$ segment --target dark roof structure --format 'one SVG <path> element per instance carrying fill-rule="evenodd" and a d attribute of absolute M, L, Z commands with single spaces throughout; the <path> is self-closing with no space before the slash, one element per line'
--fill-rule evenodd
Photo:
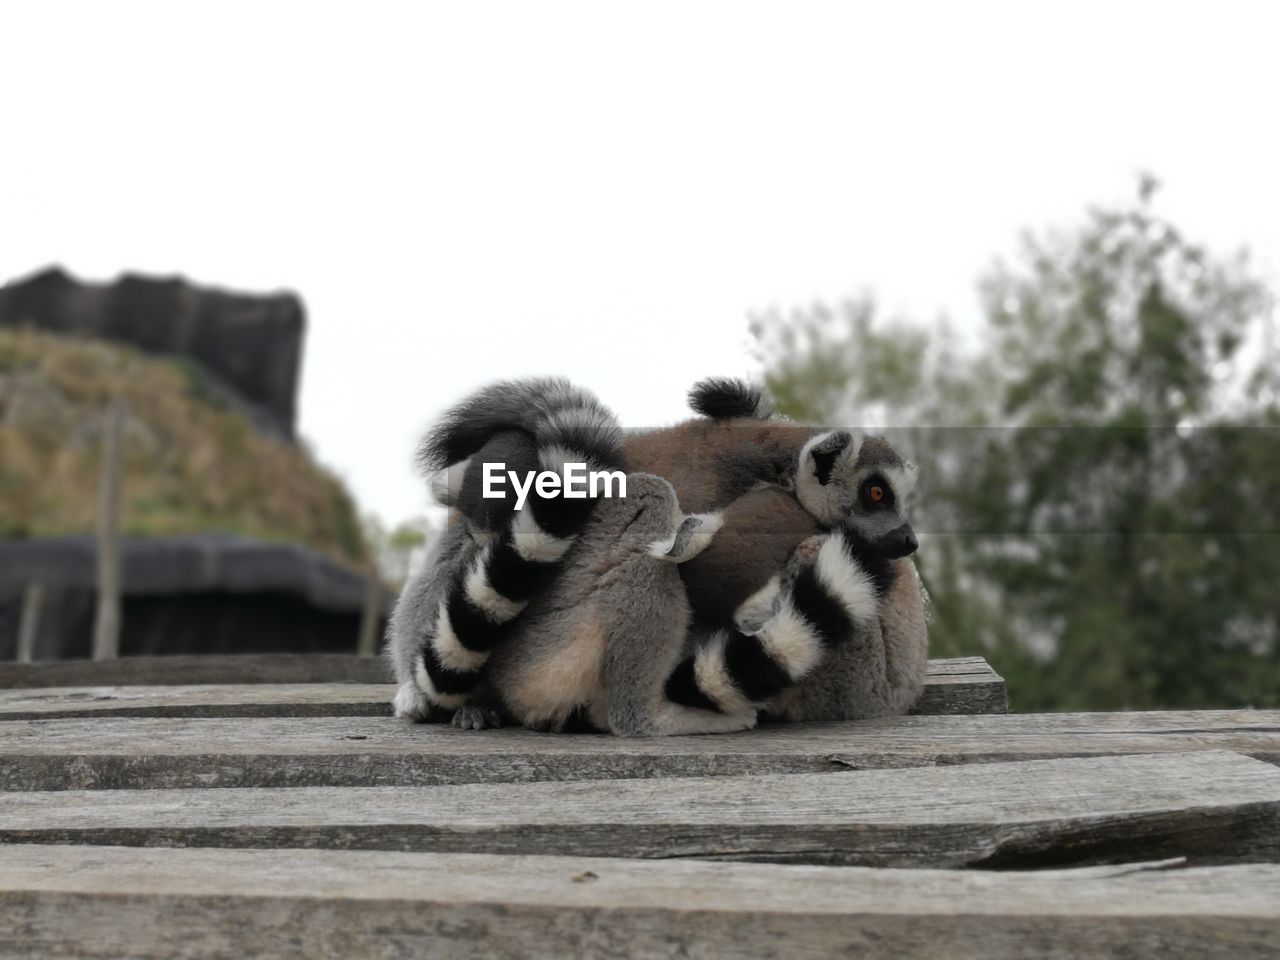
<path fill-rule="evenodd" d="M 175 654 L 353 652 L 368 585 L 365 576 L 306 547 L 218 533 L 162 538 L 123 538 L 121 545 L 123 610 L 120 654 L 125 656 Z M 0 542 L 0 661 L 15 657 L 27 588 L 38 584 L 41 598 L 33 647 L 36 660 L 87 657 L 91 647 L 96 591 L 96 547 L 92 536 L 72 536 Z M 390 597 L 381 617 L 389 616 Z"/>
<path fill-rule="evenodd" d="M 293 596 L 321 609 L 348 612 L 362 609 L 366 586 L 365 577 L 313 550 L 296 544 L 265 542 L 242 536 L 214 533 L 160 538 L 123 538 L 121 542 L 122 588 L 125 596 L 152 596 L 191 593 L 277 593 Z M 87 535 L 0 542 L 0 595 L 19 592 L 33 581 L 65 588 L 96 589 L 96 539 Z"/>
<path fill-rule="evenodd" d="M 0 326 L 33 326 L 56 333 L 89 335 L 122 343 L 153 354 L 188 358 L 197 362 L 220 393 L 230 394 L 260 428 L 289 439 L 294 438 L 297 388 L 302 356 L 305 319 L 302 302 L 293 294 L 251 295 L 197 287 L 180 278 L 154 278 L 125 274 L 112 284 L 84 284 L 56 267 L 0 287 Z"/>

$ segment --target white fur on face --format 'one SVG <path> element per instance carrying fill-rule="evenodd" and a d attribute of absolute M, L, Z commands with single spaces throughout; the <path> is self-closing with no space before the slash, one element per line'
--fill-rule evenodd
<path fill-rule="evenodd" d="M 558 538 L 543 530 L 538 524 L 531 509 L 527 508 L 516 513 L 512 526 L 512 542 L 517 553 L 525 560 L 541 563 L 552 563 L 560 560 L 573 544 L 573 538 Z"/>
<path fill-rule="evenodd" d="M 458 638 L 449 618 L 447 599 L 441 601 L 438 610 L 435 634 L 430 641 L 442 665 L 449 669 L 459 671 L 471 671 L 479 669 L 488 658 L 488 653 L 470 650 L 463 646 Z"/>
<path fill-rule="evenodd" d="M 834 495 L 833 484 L 822 485 L 813 470 L 812 449 L 840 431 L 828 431 L 810 438 L 800 451 L 796 473 L 795 492 L 802 505 L 818 522 L 828 526 L 833 525 L 840 519 L 841 506 Z M 861 438 L 850 431 L 843 431 L 851 434 L 852 440 L 839 454 L 833 467 L 832 473 L 833 477 L 856 461 L 861 445 Z"/>
<path fill-rule="evenodd" d="M 491 622 L 501 624 L 513 619 L 526 607 L 526 601 L 514 601 L 499 593 L 490 585 L 487 575 L 487 563 L 492 550 L 491 546 L 486 546 L 477 556 L 468 575 L 465 585 L 466 596 L 474 606 L 481 610 Z"/>
<path fill-rule="evenodd" d="M 820 581 L 842 605 L 856 624 L 868 623 L 875 620 L 878 615 L 877 600 L 872 580 L 847 550 L 843 537 L 838 533 L 832 533 L 823 543 L 819 550 L 815 570 Z"/>
<path fill-rule="evenodd" d="M 414 680 L 428 701 L 443 707 L 455 709 L 462 706 L 466 703 L 466 696 L 458 694 L 442 694 L 436 691 L 423 662 L 420 654 L 415 661 Z"/>
<path fill-rule="evenodd" d="M 883 475 L 888 482 L 899 505 L 912 493 L 915 487 L 918 473 L 918 469 L 914 463 L 905 462 L 900 466 L 883 467 L 879 472 Z"/>

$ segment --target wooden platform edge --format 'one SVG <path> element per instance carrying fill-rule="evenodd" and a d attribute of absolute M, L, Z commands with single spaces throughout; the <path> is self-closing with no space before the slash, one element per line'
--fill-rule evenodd
<path fill-rule="evenodd" d="M 993 956 L 1062 956 L 1131 957 L 1139 943 L 1168 958 L 1271 957 L 1280 928 L 1280 864 L 1180 869 L 1176 863 L 997 873 L 544 857 L 311 850 L 191 850 L 22 845 L 0 847 L 0 956 L 263 956 L 334 958 L 367 955 L 488 957 L 604 955 L 643 958 L 728 952 L 744 957 L 858 955 L 866 958 L 988 960 Z"/>

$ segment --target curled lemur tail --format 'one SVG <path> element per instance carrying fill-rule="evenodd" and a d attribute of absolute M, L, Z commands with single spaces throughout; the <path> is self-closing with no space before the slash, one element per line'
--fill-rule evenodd
<path fill-rule="evenodd" d="M 775 583 L 764 589 L 778 592 L 774 609 L 757 631 L 749 634 L 735 628 L 719 631 L 673 671 L 664 689 L 668 699 L 681 705 L 724 713 L 738 713 L 757 708 L 810 674 L 832 647 L 849 641 L 855 630 L 877 618 L 876 586 L 853 555 L 842 534 L 834 533 L 825 538 L 814 561 L 801 569 L 789 586 L 781 588 Z M 750 600 L 744 605 L 770 602 L 767 597 Z"/>
<path fill-rule="evenodd" d="M 738 379 L 712 377 L 698 382 L 690 389 L 688 397 L 690 406 L 695 412 L 713 419 L 726 419 L 743 418 L 765 420 L 773 418 L 772 406 L 760 387 Z"/>
<path fill-rule="evenodd" d="M 431 634 L 425 637 L 415 667 L 415 680 L 429 700 L 447 708 L 461 706 L 477 685 L 487 659 L 508 625 L 557 572 L 559 564 L 589 519 L 595 499 L 541 495 L 532 488 L 523 509 L 502 515 L 499 529 L 491 531 L 469 562 L 464 564 L 439 607 Z M 418 448 L 418 463 L 426 471 L 444 471 L 432 488 L 445 504 L 478 503 L 479 470 L 468 470 L 468 462 L 483 463 L 490 443 L 509 454 L 514 447 L 525 449 L 527 465 L 560 474 L 567 463 L 586 463 L 588 470 L 619 469 L 623 463 L 620 425 L 612 413 L 594 395 L 558 378 L 500 382 L 477 392 L 447 412 Z"/>

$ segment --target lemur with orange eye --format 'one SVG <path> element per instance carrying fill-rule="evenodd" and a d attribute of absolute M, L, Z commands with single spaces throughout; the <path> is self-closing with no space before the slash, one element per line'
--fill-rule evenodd
<path fill-rule="evenodd" d="M 769 419 L 758 392 L 735 381 L 705 381 L 690 394 L 698 420 L 621 439 L 612 416 L 590 395 L 558 380 L 499 384 L 456 407 L 424 444 L 428 466 L 448 468 L 436 490 L 464 518 L 446 534 L 423 575 L 406 588 L 393 619 L 389 651 L 400 683 L 396 713 L 422 720 L 443 708 L 460 727 L 488 726 L 502 717 L 543 729 L 594 728 L 625 735 L 712 732 L 751 727 L 761 709 L 792 719 L 844 718 L 905 711 L 920 693 L 925 667 L 926 632 L 920 588 L 906 557 L 916 542 L 898 509 L 914 473 L 883 441 Z M 626 500 L 570 501 L 535 497 L 525 511 L 477 495 L 478 464 L 499 461 L 525 467 L 570 462 L 627 466 L 632 487 Z"/>

